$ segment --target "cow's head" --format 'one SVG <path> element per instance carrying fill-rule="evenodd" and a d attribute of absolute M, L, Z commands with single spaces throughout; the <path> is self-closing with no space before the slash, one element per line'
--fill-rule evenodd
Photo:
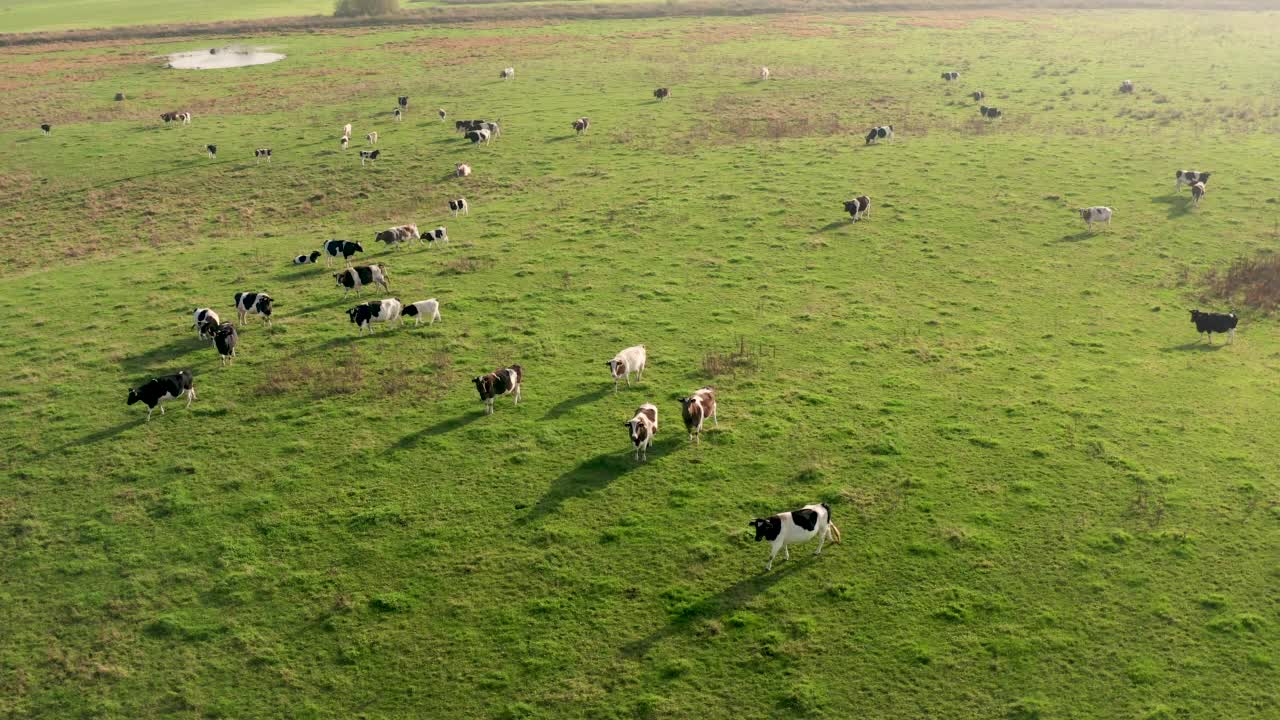
<path fill-rule="evenodd" d="M 1200 311 L 1192 309 L 1194 310 L 1190 310 L 1191 321 L 1194 322 L 1198 320 L 1202 313 Z"/>
<path fill-rule="evenodd" d="M 749 523 L 749 527 L 755 528 L 755 541 L 759 542 L 765 539 L 771 534 L 776 538 L 780 525 L 780 520 L 776 516 L 769 518 L 757 518 Z"/>
<path fill-rule="evenodd" d="M 857 200 L 852 200 L 850 201 L 845 201 L 843 204 L 845 211 L 851 214 L 855 214 L 858 210 L 859 204 Z"/>
<path fill-rule="evenodd" d="M 359 313 L 360 305 L 349 309 L 346 311 L 349 317 L 351 323 L 358 323 L 357 317 Z"/>
<path fill-rule="evenodd" d="M 488 375 L 476 377 L 472 380 L 476 387 L 481 399 L 484 400 L 491 396 L 492 377 Z"/>
<path fill-rule="evenodd" d="M 128 405 L 132 405 L 140 401 L 141 399 L 136 390 L 137 389 L 129 389 L 128 393 L 127 402 Z"/>
<path fill-rule="evenodd" d="M 1087 208 L 1077 210 L 1082 219 L 1088 220 L 1091 214 L 1091 209 Z"/>
<path fill-rule="evenodd" d="M 617 359 L 613 359 L 606 361 L 606 365 L 610 368 L 611 376 L 615 378 L 622 377 L 625 373 L 625 365 Z"/>

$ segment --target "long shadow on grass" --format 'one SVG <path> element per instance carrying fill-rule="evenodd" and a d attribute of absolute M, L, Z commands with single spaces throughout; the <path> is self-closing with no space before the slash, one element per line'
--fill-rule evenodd
<path fill-rule="evenodd" d="M 822 233 L 829 232 L 833 230 L 853 224 L 850 220 L 837 220 L 839 221 L 834 221 L 818 229 L 817 232 Z"/>
<path fill-rule="evenodd" d="M 801 552 L 794 560 L 783 563 L 781 568 L 768 572 L 763 572 L 746 577 L 715 594 L 685 603 L 674 610 L 672 620 L 665 626 L 645 637 L 623 645 L 621 651 L 624 656 L 632 658 L 643 657 L 654 645 L 691 627 L 696 620 L 725 616 L 740 608 L 765 591 L 811 564 L 802 560 L 806 553 Z"/>
<path fill-rule="evenodd" d="M 127 357 L 120 361 L 121 366 L 130 373 L 152 372 L 154 366 L 174 364 L 181 357 L 196 351 L 213 347 L 208 343 L 202 341 L 193 336 L 185 336 L 176 339 L 138 355 Z M 179 367 L 167 367 L 163 370 L 168 373 L 183 369 Z"/>
<path fill-rule="evenodd" d="M 395 444 L 392 449 L 399 450 L 406 450 L 414 448 L 424 438 L 440 435 L 452 432 L 468 425 L 484 417 L 483 411 L 477 411 L 444 420 L 434 425 L 401 437 Z"/>
<path fill-rule="evenodd" d="M 598 389 L 588 391 L 560 402 L 552 408 L 543 416 L 543 420 L 559 418 L 580 406 L 598 401 L 607 395 L 610 389 L 606 384 L 602 384 Z"/>
<path fill-rule="evenodd" d="M 96 443 L 113 438 L 125 431 L 146 424 L 145 412 L 132 419 L 69 441 L 46 452 L 42 457 L 60 454 L 68 449 L 96 444 Z M 135 407 L 145 407 L 139 405 Z"/>
<path fill-rule="evenodd" d="M 1219 344 L 1210 344 L 1206 343 L 1201 340 L 1196 341 L 1174 346 L 1163 348 L 1163 352 L 1193 351 L 1204 352 L 1217 351 L 1227 346 L 1225 343 Z"/>
<path fill-rule="evenodd" d="M 1097 234 L 1090 230 L 1086 229 L 1079 232 L 1061 237 L 1061 238 L 1055 242 L 1079 242 L 1093 237 Z"/>
<path fill-rule="evenodd" d="M 1189 196 L 1185 196 L 1178 194 L 1155 196 L 1151 200 L 1155 204 L 1164 204 L 1168 205 L 1167 218 L 1174 218 L 1189 214 L 1192 204 Z"/>
<path fill-rule="evenodd" d="M 679 446 L 682 437 L 669 437 L 654 443 L 648 450 L 648 461 L 643 463 L 634 461 L 631 452 L 613 452 L 601 454 L 582 463 L 553 480 L 547 491 L 524 517 L 515 522 L 521 525 L 535 522 L 557 511 L 565 501 L 588 495 L 607 486 L 611 483 L 637 468 L 660 459 Z"/>

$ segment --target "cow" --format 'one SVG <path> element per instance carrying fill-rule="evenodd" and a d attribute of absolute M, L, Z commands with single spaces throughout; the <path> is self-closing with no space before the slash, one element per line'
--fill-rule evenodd
<path fill-rule="evenodd" d="M 47 136 L 50 135 L 52 126 L 48 123 L 44 123 L 39 126 L 43 135 Z"/>
<path fill-rule="evenodd" d="M 151 419 L 152 412 L 159 405 L 161 414 L 165 414 L 163 403 L 168 400 L 175 399 L 183 395 L 187 396 L 187 409 L 196 397 L 192 375 L 189 370 L 183 370 L 175 374 L 154 378 L 138 388 L 128 390 L 127 405 L 132 405 L 139 402 L 143 403 L 148 407 L 147 422 Z"/>
<path fill-rule="evenodd" d="M 340 138 L 340 144 L 343 150 L 348 149 L 350 138 L 345 135 Z"/>
<path fill-rule="evenodd" d="M 343 136 L 350 137 L 352 133 L 352 124 L 349 123 L 343 126 Z"/>
<path fill-rule="evenodd" d="M 773 562 L 779 552 L 783 552 L 785 560 L 790 561 L 788 545 L 807 542 L 817 536 L 820 544 L 814 554 L 819 556 L 826 541 L 830 540 L 835 543 L 841 543 L 841 532 L 831 521 L 831 512 L 827 503 L 807 505 L 798 510 L 779 513 L 768 518 L 756 518 L 747 525 L 755 528 L 755 541 L 768 540 L 771 544 L 770 556 L 766 566 L 766 571 L 771 571 Z"/>
<path fill-rule="evenodd" d="M 652 445 L 654 437 L 658 430 L 657 407 L 650 403 L 645 403 L 639 407 L 632 419 L 624 423 L 628 430 L 634 449 L 634 457 L 636 461 L 647 460 L 647 449 Z"/>
<path fill-rule="evenodd" d="M 393 227 L 375 234 L 375 242 L 381 241 L 385 243 L 389 246 L 397 247 L 401 243 L 419 239 L 419 234 L 416 225 L 410 224 Z"/>
<path fill-rule="evenodd" d="M 191 118 L 191 113 L 184 111 L 169 111 L 161 114 L 161 118 L 165 122 L 166 126 L 172 122 L 180 122 L 183 124 L 190 124 Z"/>
<path fill-rule="evenodd" d="M 500 78 L 504 80 L 514 79 L 515 75 L 515 69 L 512 67 L 505 67 L 500 73 Z"/>
<path fill-rule="evenodd" d="M 407 96 L 398 96 L 398 104 L 399 108 L 407 108 L 409 97 Z"/>
<path fill-rule="evenodd" d="M 1124 80 L 1120 85 L 1119 92 L 1125 94 L 1134 93 L 1134 83 L 1130 80 Z"/>
<path fill-rule="evenodd" d="M 700 436 L 705 419 L 710 416 L 718 428 L 717 406 L 714 389 L 710 387 L 703 387 L 696 391 L 690 396 L 680 399 L 682 410 L 682 418 L 691 441 L 695 441 L 700 445 Z"/>
<path fill-rule="evenodd" d="M 1209 343 L 1212 344 L 1212 333 L 1228 333 L 1228 343 L 1233 343 L 1236 328 L 1238 324 L 1238 317 L 1233 313 L 1223 313 L 1204 312 L 1197 310 L 1190 310 L 1191 320 L 1196 326 L 1198 334 L 1207 336 Z"/>
<path fill-rule="evenodd" d="M 647 352 L 644 345 L 637 345 L 625 349 L 618 352 L 613 359 L 606 361 L 615 384 L 615 395 L 618 390 L 618 384 L 621 379 L 625 378 L 628 387 L 630 387 L 630 376 L 633 372 L 637 374 L 637 381 L 641 380 L 647 361 Z"/>
<path fill-rule="evenodd" d="M 860 220 L 864 215 L 869 216 L 870 205 L 871 203 L 869 196 L 863 195 L 843 203 L 844 210 L 850 214 L 853 222 Z"/>
<path fill-rule="evenodd" d="M 953 81 L 958 80 L 959 76 L 959 72 L 949 71 L 942 73 L 942 79 L 949 82 Z"/>
<path fill-rule="evenodd" d="M 383 265 L 375 264 L 350 267 L 334 275 L 337 286 L 344 288 L 344 298 L 349 290 L 354 290 L 359 294 L 362 287 L 373 284 L 380 285 L 385 291 L 389 291 L 389 277 Z"/>
<path fill-rule="evenodd" d="M 293 259 L 292 264 L 297 265 L 314 264 L 322 254 L 320 251 L 314 251 L 309 255 L 298 255 Z"/>
<path fill-rule="evenodd" d="M 971 92 L 971 96 L 974 101 L 980 101 L 985 99 L 985 92 L 981 90 Z"/>
<path fill-rule="evenodd" d="M 458 164 L 456 167 L 456 177 L 466 177 L 472 174 L 472 168 L 467 164 Z"/>
<path fill-rule="evenodd" d="M 415 327 L 418 326 L 423 318 L 427 318 L 429 326 L 436 321 L 442 320 L 439 310 L 439 304 L 437 299 L 432 298 L 403 306 L 403 315 L 415 318 Z"/>
<path fill-rule="evenodd" d="M 217 150 L 217 146 L 212 144 L 206 145 L 206 149 L 210 159 L 216 159 Z"/>
<path fill-rule="evenodd" d="M 487 130 L 489 133 L 491 139 L 497 139 L 501 134 L 501 130 L 500 126 L 497 122 L 481 121 L 478 129 Z"/>
<path fill-rule="evenodd" d="M 1095 206 L 1093 207 L 1078 209 L 1081 218 L 1085 221 L 1088 228 L 1091 232 L 1093 223 L 1104 223 L 1109 227 L 1113 211 L 1111 208 L 1103 206 Z"/>
<path fill-rule="evenodd" d="M 759 77 L 761 81 L 766 81 L 770 79 L 771 75 L 770 70 L 766 67 L 762 67 L 760 70 Z"/>
<path fill-rule="evenodd" d="M 662 87 L 663 88 L 658 88 L 653 91 L 653 97 L 660 101 L 664 100 L 670 96 L 670 92 L 668 88 Z"/>
<path fill-rule="evenodd" d="M 380 300 L 372 301 L 361 304 L 347 311 L 351 322 L 358 325 L 359 334 L 363 335 L 366 329 L 372 335 L 374 322 L 383 322 L 402 321 L 401 315 L 402 307 L 401 301 L 397 298 L 388 298 Z"/>
<path fill-rule="evenodd" d="M 487 121 L 481 120 L 457 120 L 455 123 L 455 132 L 464 133 L 470 131 L 482 129 Z"/>
<path fill-rule="evenodd" d="M 572 126 L 576 133 L 580 135 L 586 132 L 589 128 L 590 122 L 588 117 L 581 117 L 572 122 Z"/>
<path fill-rule="evenodd" d="M 177 119 L 181 120 L 182 124 L 190 124 L 192 119 L 192 114 L 188 111 L 184 111 L 180 113 Z"/>
<path fill-rule="evenodd" d="M 360 150 L 360 156 L 363 168 L 367 161 L 370 162 L 376 161 L 380 154 L 380 150 L 374 150 L 370 151 L 366 150 Z"/>
<path fill-rule="evenodd" d="M 518 363 L 506 368 L 500 368 L 486 375 L 476 377 L 472 380 L 485 406 L 485 414 L 490 416 L 493 412 L 494 399 L 499 396 L 509 394 L 513 395 L 514 405 L 518 405 L 521 395 L 521 385 L 523 373 L 522 368 Z"/>
<path fill-rule="evenodd" d="M 1191 192 L 1193 205 L 1198 206 L 1201 200 L 1206 193 L 1206 187 L 1204 182 L 1197 182 L 1191 186 Z"/>
<path fill-rule="evenodd" d="M 235 349 L 238 342 L 238 334 L 233 323 L 224 323 L 217 326 L 214 330 L 214 343 L 220 355 L 223 366 L 234 363 Z"/>
<path fill-rule="evenodd" d="M 982 116 L 988 119 L 995 119 L 1002 116 L 1002 111 L 995 107 L 989 107 L 984 105 L 979 108 Z"/>
<path fill-rule="evenodd" d="M 455 200 L 449 200 L 449 207 L 454 217 L 456 217 L 460 214 L 469 214 L 469 204 L 465 198 L 459 198 Z"/>
<path fill-rule="evenodd" d="M 869 145 L 882 139 L 888 139 L 892 141 L 894 136 L 893 125 L 873 127 L 866 136 L 865 144 Z"/>
<path fill-rule="evenodd" d="M 423 232 L 420 236 L 420 240 L 425 240 L 429 248 L 433 247 L 433 243 L 444 243 L 449 241 L 445 226 L 439 226 L 434 230 L 430 230 Z"/>
<path fill-rule="evenodd" d="M 237 292 L 234 298 L 240 326 L 246 325 L 247 315 L 254 314 L 263 316 L 268 327 L 272 326 L 273 299 L 265 293 L 249 292 Z"/>
<path fill-rule="evenodd" d="M 326 242 L 323 247 L 323 251 L 326 259 L 326 266 L 330 265 L 330 260 L 341 255 L 346 262 L 350 265 L 350 259 L 354 254 L 365 251 L 360 243 L 334 239 Z"/>
<path fill-rule="evenodd" d="M 447 114 L 445 110 L 441 108 L 437 110 L 440 121 L 443 122 L 446 120 Z"/>
<path fill-rule="evenodd" d="M 474 144 L 480 143 L 482 142 L 486 144 L 490 142 L 491 135 L 487 129 L 479 129 L 467 131 L 464 137 Z"/>
<path fill-rule="evenodd" d="M 395 122 L 402 122 L 402 112 L 400 108 L 396 108 L 393 114 Z"/>
<path fill-rule="evenodd" d="M 1192 185 L 1199 183 L 1203 183 L 1207 185 L 1211 173 L 1205 172 L 1178 170 L 1175 174 L 1175 191 L 1180 191 L 1182 184 Z"/>
<path fill-rule="evenodd" d="M 215 327 L 221 323 L 220 319 L 217 313 L 209 308 L 196 308 L 193 313 L 193 328 L 197 330 L 198 336 L 202 339 L 213 339 L 206 331 L 206 325 L 210 323 Z"/>
<path fill-rule="evenodd" d="M 259 162 L 262 158 L 266 158 L 270 164 L 272 157 L 272 150 L 269 148 L 260 148 L 255 150 L 255 163 Z"/>
<path fill-rule="evenodd" d="M 366 139 L 369 145 L 376 145 L 378 138 L 378 134 L 376 131 L 372 131 L 366 135 Z"/>

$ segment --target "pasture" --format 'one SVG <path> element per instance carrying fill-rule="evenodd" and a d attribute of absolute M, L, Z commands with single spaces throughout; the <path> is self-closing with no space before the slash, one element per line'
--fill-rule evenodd
<path fill-rule="evenodd" d="M 0 296 L 0 609 L 0 715 L 18 718 L 1263 718 L 1280 716 L 1280 342 L 1274 317 L 1204 293 L 1204 272 L 1278 245 L 1280 13 L 1122 12 L 795 15 L 339 31 L 181 42 L 128 41 L 27 47 L 0 52 L 0 233 L 5 261 Z M 440 299 L 442 322 L 358 334 L 328 268 L 288 262 L 333 238 L 359 241 L 389 272 L 391 293 L 367 289 L 361 298 Z M 828 502 L 844 540 L 816 557 L 803 545 L 768 573 L 748 522 L 812 502 Z M 209 305 L 230 321 L 237 291 L 268 291 L 278 302 L 271 330 L 252 318 L 230 368 L 190 329 L 192 308 Z M 156 55 L 235 42 L 283 51 L 281 63 L 220 71 L 164 71 Z M 186 367 L 199 397 L 153 418 L 123 402 L 128 388 Z M 523 399 L 485 416 L 470 378 L 514 362 L 525 367 Z M 718 390 L 719 424 L 690 445 L 675 401 L 708 383 Z M 384 249 L 373 233 L 401 223 L 448 227 L 448 246 Z M 634 463 L 624 424 L 645 401 L 659 406 L 659 433 L 645 463 Z M 649 349 L 644 380 L 614 395 L 605 360 L 639 342 Z M 1198 342 L 1188 307 L 1241 314 L 1235 344 Z M 470 146 L 451 124 L 470 117 L 500 121 L 501 138 Z M 1173 183 L 1178 168 L 1214 171 L 1199 209 Z M 1089 234 L 1074 209 L 1112 206 L 1112 226 Z M 851 224 L 840 203 L 863 192 L 874 201 L 870 218 Z M 987 122 L 967 94 L 980 88 L 1004 116 Z M 357 152 L 374 129 L 382 157 L 362 169 Z M 896 140 L 866 147 L 867 128 L 892 123 Z M 164 127 L 160 112 L 191 110 L 191 125 Z M 471 214 L 451 219 L 447 200 L 467 197 Z M 397 95 L 411 96 L 403 123 L 391 120 Z M 337 141 L 346 122 L 355 126 L 350 150 Z"/>

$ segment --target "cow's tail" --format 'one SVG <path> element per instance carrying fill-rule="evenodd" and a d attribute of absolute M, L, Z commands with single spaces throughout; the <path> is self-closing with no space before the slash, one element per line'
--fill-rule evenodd
<path fill-rule="evenodd" d="M 834 523 L 828 522 L 828 527 L 831 531 L 832 537 L 834 543 L 839 544 L 842 542 L 841 534 L 839 529 Z"/>

